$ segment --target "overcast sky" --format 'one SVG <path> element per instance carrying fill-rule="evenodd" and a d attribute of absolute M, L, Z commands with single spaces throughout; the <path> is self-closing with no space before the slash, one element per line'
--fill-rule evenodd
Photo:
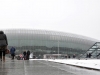
<path fill-rule="evenodd" d="M 77 34 L 86 36 L 100 40 L 100 0 L 0 0 L 0 29 L 16 29 L 14 28 L 19 29 L 17 28 L 38 29 L 49 30 L 65 32 Z"/>

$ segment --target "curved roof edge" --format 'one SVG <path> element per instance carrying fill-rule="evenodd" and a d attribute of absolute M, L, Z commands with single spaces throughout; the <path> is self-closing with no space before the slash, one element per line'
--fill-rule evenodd
<path fill-rule="evenodd" d="M 24 29 L 20 28 L 18 29 L 1 29 L 4 31 L 12 31 L 10 30 L 22 31 L 22 30 L 25 31 L 23 30 L 27 31 L 25 30 L 30 31 L 35 31 L 40 33 L 38 34 L 42 34 L 44 32 L 45 34 L 45 32 L 51 35 L 55 35 L 66 36 L 78 38 L 90 40 L 96 41 L 96 42 L 100 41 L 100 40 L 89 37 L 77 34 L 65 32 L 60 31 L 48 30 L 36 29 Z"/>

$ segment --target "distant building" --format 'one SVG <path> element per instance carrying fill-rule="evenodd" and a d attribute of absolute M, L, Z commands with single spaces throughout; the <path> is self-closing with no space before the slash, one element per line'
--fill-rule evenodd
<path fill-rule="evenodd" d="M 37 30 L 21 29 L 10 29 L 6 30 L 3 30 L 6 35 L 7 35 L 8 41 L 8 48 L 12 47 L 12 46 L 16 47 L 17 50 L 15 51 L 18 53 L 20 53 L 24 51 L 25 50 L 30 50 L 36 57 L 37 58 L 43 58 L 44 56 L 44 54 L 66 54 L 71 55 L 75 54 L 76 56 L 80 54 L 82 54 L 91 47 L 94 43 L 98 41 L 98 40 L 93 39 L 88 37 L 83 36 L 69 33 L 59 32 L 53 31 L 41 30 Z"/>

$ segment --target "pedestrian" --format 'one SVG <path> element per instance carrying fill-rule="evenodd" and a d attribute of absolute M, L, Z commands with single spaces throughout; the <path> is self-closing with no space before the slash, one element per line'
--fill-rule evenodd
<path fill-rule="evenodd" d="M 29 60 L 30 52 L 28 49 L 27 54 L 27 60 Z"/>
<path fill-rule="evenodd" d="M 89 54 L 87 52 L 86 58 L 89 58 Z"/>
<path fill-rule="evenodd" d="M 8 43 L 6 33 L 5 35 L 3 31 L 0 31 L 0 57 L 1 61 L 4 61 L 5 63 L 5 52 L 7 49 Z"/>
<path fill-rule="evenodd" d="M 23 55 L 24 60 L 26 60 L 26 50 L 25 52 L 24 50 Z"/>
<path fill-rule="evenodd" d="M 77 56 L 74 54 L 73 57 L 74 58 Z"/>
<path fill-rule="evenodd" d="M 16 49 L 13 47 L 11 47 L 10 52 L 12 60 L 14 60 L 15 54 Z"/>
<path fill-rule="evenodd" d="M 90 59 L 92 55 L 90 54 L 92 53 L 89 53 L 89 57 Z"/>
<path fill-rule="evenodd" d="M 67 57 L 70 59 L 70 56 Z"/>

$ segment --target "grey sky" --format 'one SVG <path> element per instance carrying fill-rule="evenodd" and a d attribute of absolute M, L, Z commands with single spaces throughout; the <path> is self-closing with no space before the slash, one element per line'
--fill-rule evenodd
<path fill-rule="evenodd" d="M 65 32 L 67 32 L 82 35 L 86 36 L 100 40 L 100 20 L 100 0 L 0 0 L 0 29 L 22 28 L 38 29 L 49 30 Z"/>

